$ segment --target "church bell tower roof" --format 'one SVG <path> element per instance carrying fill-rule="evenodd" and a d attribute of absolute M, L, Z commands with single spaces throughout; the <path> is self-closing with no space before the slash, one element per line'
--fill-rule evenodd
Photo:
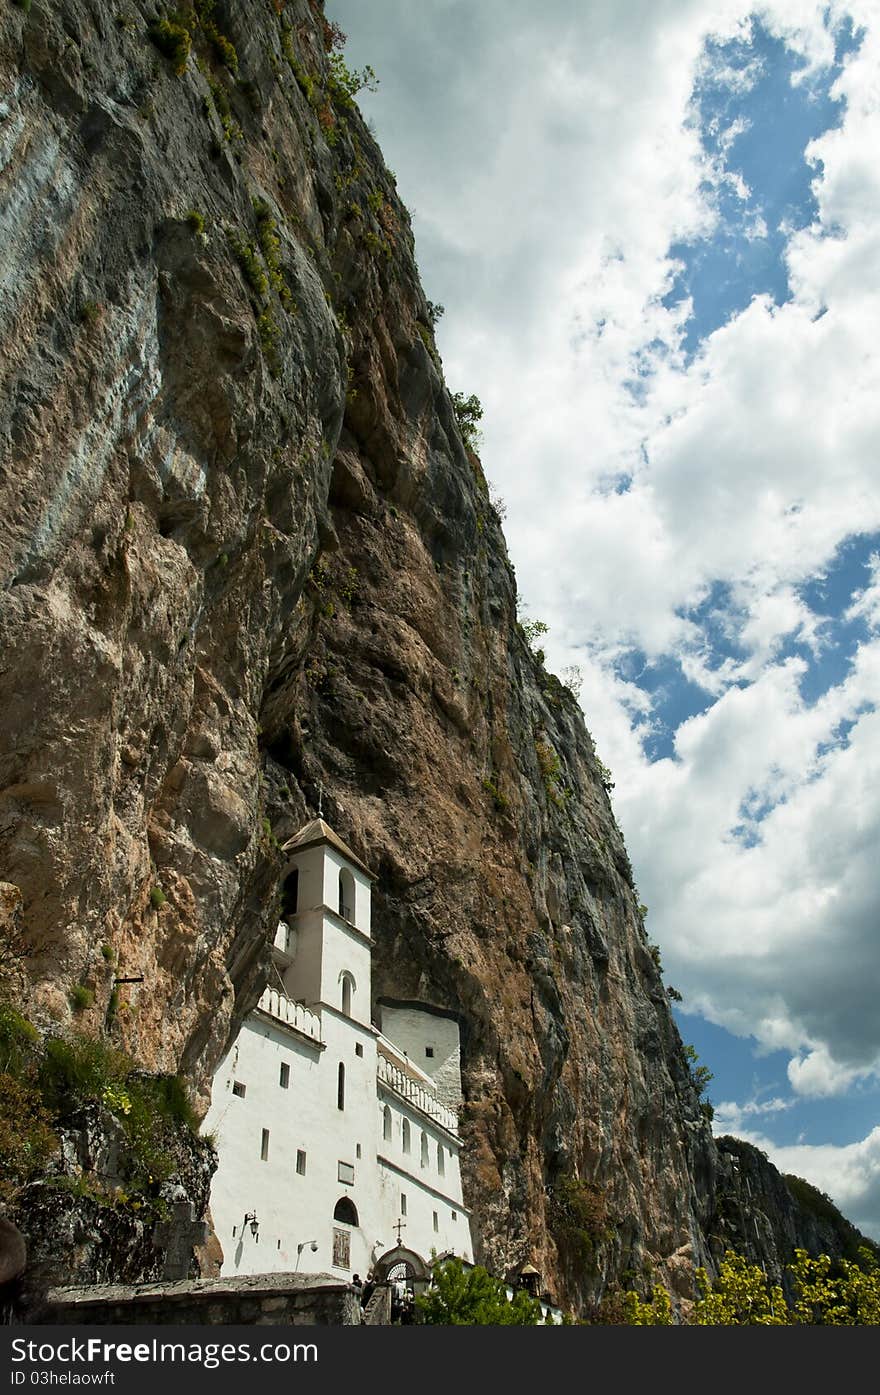
<path fill-rule="evenodd" d="M 322 844 L 328 844 L 373 881 L 379 879 L 321 817 L 315 817 L 282 846 L 282 851 L 289 854 L 301 852 L 308 848 Z"/>

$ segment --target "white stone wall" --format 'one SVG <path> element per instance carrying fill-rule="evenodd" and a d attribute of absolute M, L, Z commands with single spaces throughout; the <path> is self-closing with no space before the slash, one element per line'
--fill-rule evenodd
<path fill-rule="evenodd" d="M 214 1225 L 224 1251 L 223 1275 L 294 1270 L 299 1242 L 317 1242 L 317 1252 L 307 1245 L 299 1260 L 299 1272 L 360 1273 L 362 1278 L 374 1259 L 396 1242 L 396 1221 L 404 1220 L 403 1242 L 426 1258 L 450 1250 L 470 1260 L 472 1249 L 468 1218 L 462 1204 L 457 1141 L 384 1087 L 377 1095 L 375 1036 L 371 1030 L 326 1009 L 322 1014 L 323 1051 L 256 1011 L 246 1021 L 236 1043 L 216 1074 L 205 1130 L 216 1134 L 220 1163 L 212 1186 L 211 1205 Z M 351 1262 L 348 1271 L 333 1266 L 333 1227 L 350 1232 Z M 333 1210 L 341 1196 L 349 1196 L 359 1212 L 357 1228 L 333 1221 Z M 345 1109 L 337 1109 L 338 1064 L 345 1065 Z M 259 1237 L 254 1239 L 242 1219 L 255 1208 L 260 1222 Z M 338 1163 L 353 1167 L 354 1183 L 339 1182 Z M 306 1152 L 306 1176 L 296 1174 L 297 1149 Z M 391 1140 L 384 1138 L 384 1105 L 391 1113 Z M 410 1153 L 403 1151 L 403 1118 L 410 1126 Z M 287 1089 L 280 1087 L 280 1065 L 290 1068 Z M 264 1128 L 269 1134 L 267 1160 L 260 1156 Z M 232 1094 L 235 1080 L 246 1086 L 244 1098 Z M 427 1162 L 422 1166 L 421 1135 L 427 1142 Z M 443 1172 L 438 1165 L 437 1146 L 443 1149 Z M 406 1215 L 401 1213 L 401 1193 L 406 1197 Z"/>
<path fill-rule="evenodd" d="M 239 1037 L 215 1075 L 205 1131 L 215 1133 L 220 1160 L 211 1193 L 211 1215 L 224 1252 L 223 1275 L 292 1271 L 364 1276 L 375 1260 L 397 1243 L 396 1221 L 403 1220 L 402 1243 L 423 1256 L 451 1251 L 471 1260 L 472 1248 L 468 1216 L 462 1205 L 458 1139 L 389 1084 L 377 1082 L 377 1034 L 370 1021 L 370 944 L 338 915 L 339 870 L 345 859 L 324 844 L 294 856 L 300 875 L 294 963 L 283 974 L 288 997 L 305 999 L 315 1016 L 296 1011 L 269 991 L 243 1025 Z M 393 1032 L 404 1031 L 411 1055 L 423 1047 L 417 1064 L 439 1070 L 449 1105 L 460 1102 L 457 1023 L 410 1010 L 400 1014 L 385 1009 L 383 1016 Z M 356 928 L 370 932 L 370 880 L 353 866 Z M 349 1235 L 350 1261 L 347 1268 L 334 1264 L 334 1230 Z M 356 1226 L 334 1220 L 334 1208 L 347 1196 L 358 1210 Z M 342 1013 L 342 975 L 353 978 L 350 1014 Z M 254 1238 L 243 1216 L 256 1210 L 260 1233 Z M 344 1108 L 338 1108 L 339 1065 L 344 1067 Z M 298 1022 L 313 1034 L 319 1025 L 320 1042 L 294 1030 Z M 410 1152 L 403 1149 L 404 1119 L 410 1129 Z M 305 1175 L 297 1172 L 297 1152 L 305 1152 Z M 391 1137 L 384 1137 L 385 1106 L 389 1111 Z M 424 1045 L 435 1045 L 435 1059 L 424 1058 Z M 245 1088 L 243 1097 L 233 1092 L 235 1081 Z M 281 1084 L 282 1066 L 286 1067 L 286 1087 Z M 430 1092 L 430 1079 L 419 1083 Z"/>
<path fill-rule="evenodd" d="M 381 1024 L 383 1033 L 402 1049 L 417 1066 L 434 1080 L 440 1101 L 457 1110 L 461 1104 L 461 1063 L 459 1026 L 455 1019 L 444 1017 L 413 1007 L 395 1007 L 381 1004 Z"/>
<path fill-rule="evenodd" d="M 378 1232 L 371 1234 L 379 1219 L 376 1191 L 375 1042 L 372 1031 L 328 1012 L 321 1014 L 325 1049 L 314 1047 L 257 1011 L 245 1021 L 237 1042 L 216 1074 L 205 1130 L 216 1134 L 220 1161 L 211 1193 L 212 1218 L 224 1251 L 223 1274 L 295 1270 L 298 1243 L 316 1241 L 319 1249 L 304 1248 L 299 1263 L 300 1272 L 333 1272 L 333 1226 L 351 1232 L 351 1272 L 365 1273 Z M 349 1196 L 359 1212 L 356 1229 L 333 1221 L 334 1208 L 342 1196 Z M 244 1213 L 256 1209 L 261 1224 L 257 1241 L 243 1225 Z M 345 1066 L 345 1108 L 337 1109 L 338 1064 Z M 339 1162 L 353 1168 L 354 1183 L 338 1181 Z M 305 1175 L 297 1174 L 297 1150 L 306 1152 Z M 268 1159 L 261 1159 L 263 1129 L 269 1132 Z M 289 1067 L 288 1088 L 280 1087 L 280 1065 Z M 244 1099 L 232 1094 L 234 1080 L 246 1086 Z"/>

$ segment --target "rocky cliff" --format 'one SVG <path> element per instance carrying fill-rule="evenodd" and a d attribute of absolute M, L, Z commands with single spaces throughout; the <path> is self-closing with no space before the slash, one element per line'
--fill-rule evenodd
<path fill-rule="evenodd" d="M 0 513 L 0 870 L 20 915 L 29 1012 L 44 1024 L 106 1033 L 149 1070 L 182 1070 L 203 1102 L 213 1066 L 264 982 L 283 840 L 311 816 L 322 783 L 326 816 L 378 874 L 374 991 L 453 1008 L 465 1023 L 465 1192 L 476 1212 L 482 1259 L 503 1271 L 530 1257 L 563 1298 L 597 1298 L 608 1283 L 652 1269 L 687 1294 L 693 1263 L 708 1260 L 719 1161 L 642 921 L 628 857 L 576 699 L 544 667 L 517 621 L 515 579 L 481 470 L 446 389 L 414 257 L 409 215 L 352 98 L 358 85 L 316 0 L 200 0 L 175 12 L 132 0 L 4 3 L 0 19 L 0 465 L 4 504 Z"/>

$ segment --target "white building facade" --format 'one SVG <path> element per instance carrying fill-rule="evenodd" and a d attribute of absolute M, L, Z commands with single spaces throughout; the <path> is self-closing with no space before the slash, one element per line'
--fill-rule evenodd
<path fill-rule="evenodd" d="M 219 1160 L 211 1191 L 212 1219 L 224 1252 L 223 1275 L 299 1270 L 362 1278 L 387 1254 L 403 1246 L 429 1265 L 432 1255 L 453 1254 L 472 1262 L 471 1216 L 462 1204 L 458 1127 L 461 1087 L 459 1027 L 453 1015 L 417 1003 L 382 1003 L 379 1027 L 371 1017 L 371 886 L 375 877 L 320 817 L 301 830 L 287 845 L 281 921 L 275 940 L 273 978 L 214 1076 L 211 1105 L 203 1128 L 216 1138 Z"/>

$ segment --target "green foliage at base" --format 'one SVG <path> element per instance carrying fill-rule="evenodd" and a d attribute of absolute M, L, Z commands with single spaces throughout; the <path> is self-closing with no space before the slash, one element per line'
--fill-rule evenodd
<path fill-rule="evenodd" d="M 128 1146 L 121 1167 L 127 1193 L 150 1197 L 175 1170 L 181 1136 L 196 1130 L 196 1120 L 183 1082 L 177 1076 L 152 1076 L 141 1073 L 128 1056 L 102 1040 L 79 1034 L 42 1038 L 33 1026 L 9 1004 L 0 1003 L 0 1198 L 8 1200 L 43 1171 L 58 1147 L 57 1129 L 81 1107 L 98 1103 L 114 1116 L 126 1136 Z M 97 1194 L 104 1186 L 97 1178 Z"/>
<path fill-rule="evenodd" d="M 523 1291 L 517 1292 L 512 1301 L 508 1300 L 504 1283 L 492 1277 L 481 1265 L 467 1271 L 459 1259 L 451 1259 L 435 1272 L 433 1286 L 416 1300 L 416 1307 L 423 1323 L 434 1325 L 505 1325 L 534 1326 L 544 1322 L 540 1303 Z"/>
<path fill-rule="evenodd" d="M 799 1248 L 789 1269 L 795 1296 L 789 1305 L 780 1285 L 771 1285 L 762 1269 L 728 1250 L 713 1281 L 705 1269 L 697 1269 L 697 1283 L 700 1296 L 683 1322 L 687 1325 L 705 1326 L 880 1325 L 880 1266 L 871 1251 L 862 1249 L 858 1263 L 842 1259 L 836 1267 L 828 1255 L 812 1258 Z M 633 1292 L 625 1294 L 625 1321 L 630 1325 L 671 1325 L 672 1307 L 670 1296 L 662 1286 L 656 1286 L 646 1301 Z"/>

